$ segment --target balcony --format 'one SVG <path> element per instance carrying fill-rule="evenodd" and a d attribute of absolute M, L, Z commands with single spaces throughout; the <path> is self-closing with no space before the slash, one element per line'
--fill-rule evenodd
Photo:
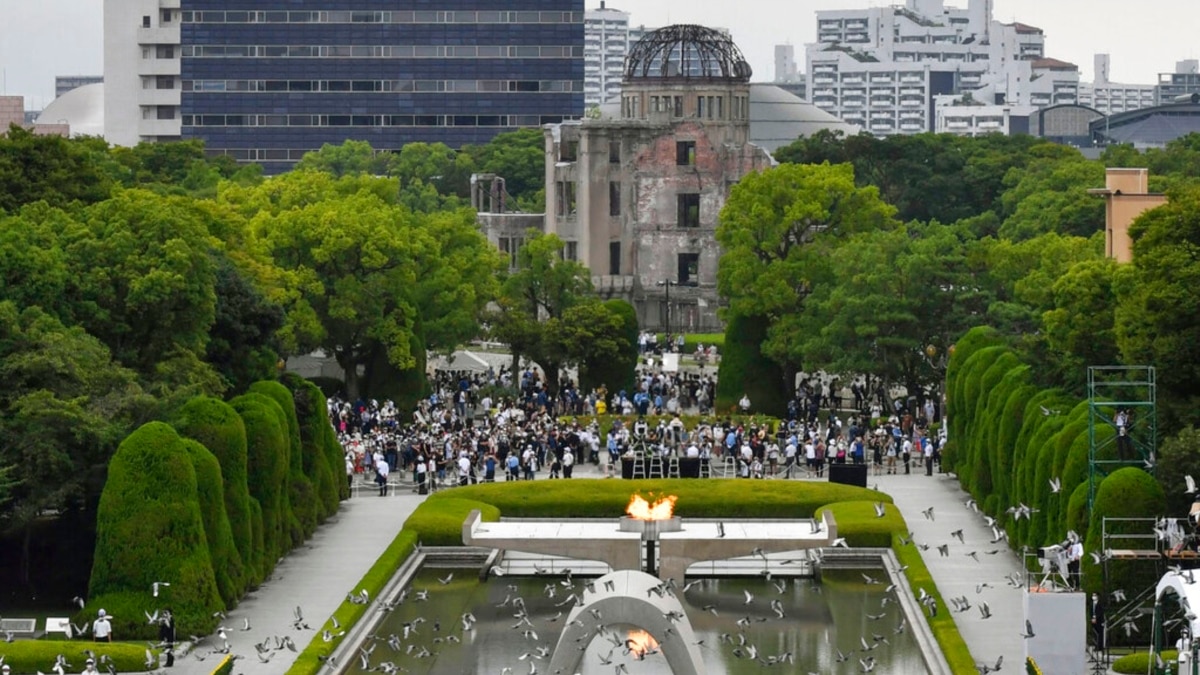
<path fill-rule="evenodd" d="M 140 61 L 137 68 L 137 74 L 143 76 L 168 75 L 175 75 L 177 76 L 181 74 L 181 60 L 177 58 L 175 59 L 145 59 Z"/>
<path fill-rule="evenodd" d="M 159 9 L 181 9 L 181 0 L 159 0 Z"/>
<path fill-rule="evenodd" d="M 179 106 L 181 102 L 181 91 L 178 89 L 143 89 L 138 91 L 137 100 L 137 104 L 141 106 L 153 106 L 166 105 Z"/>
<path fill-rule="evenodd" d="M 170 120 L 160 120 L 156 119 L 146 120 L 139 120 L 137 130 L 140 136 L 153 136 L 157 137 L 166 136 L 179 136 L 181 133 L 181 120 L 178 118 Z"/>
<path fill-rule="evenodd" d="M 138 27 L 136 35 L 138 45 L 179 45 L 181 41 L 179 25 L 177 24 L 171 27 L 162 27 L 154 28 Z"/>
<path fill-rule="evenodd" d="M 925 105 L 925 100 L 923 99 L 906 98 L 901 100 L 900 105 L 903 107 L 921 107 Z"/>

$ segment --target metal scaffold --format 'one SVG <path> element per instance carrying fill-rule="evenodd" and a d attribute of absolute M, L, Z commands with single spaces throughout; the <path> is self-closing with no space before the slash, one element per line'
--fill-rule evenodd
<path fill-rule="evenodd" d="M 1140 466 L 1151 474 L 1155 472 L 1157 435 L 1156 420 L 1156 369 L 1151 366 L 1091 366 L 1087 370 L 1089 455 L 1089 484 L 1088 505 L 1090 510 L 1093 505 L 1099 483 L 1110 472 L 1126 466 Z"/>

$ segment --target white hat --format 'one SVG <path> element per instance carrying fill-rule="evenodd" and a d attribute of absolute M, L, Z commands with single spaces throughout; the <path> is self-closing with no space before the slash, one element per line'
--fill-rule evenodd
<path fill-rule="evenodd" d="M 105 617 L 106 613 L 104 609 L 99 609 L 98 614 L 99 617 Z"/>

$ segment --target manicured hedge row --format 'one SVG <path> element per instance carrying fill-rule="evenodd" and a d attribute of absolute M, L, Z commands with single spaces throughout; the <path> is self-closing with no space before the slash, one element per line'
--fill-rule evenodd
<path fill-rule="evenodd" d="M 120 673 L 145 671 L 145 644 L 132 642 L 97 643 L 65 640 L 20 640 L 9 643 L 0 643 L 0 653 L 4 658 L 4 665 L 11 667 L 13 675 L 28 675 L 51 671 L 58 655 L 63 655 L 72 667 L 67 672 L 82 671 L 86 657 L 83 650 L 88 649 L 94 652 L 97 659 L 106 656 L 112 660 L 115 670 Z M 105 666 L 99 665 L 99 670 L 105 673 Z"/>
<path fill-rule="evenodd" d="M 1098 502 L 1093 512 L 1087 512 L 1090 472 L 1089 402 L 1053 389 L 1044 390 L 1032 383 L 1032 371 L 992 328 L 977 328 L 968 332 L 955 346 L 947 370 L 947 412 L 951 428 L 944 466 L 956 472 L 963 487 L 973 496 L 983 512 L 996 518 L 1008 532 L 1011 546 L 1033 548 L 1063 542 L 1071 529 L 1086 538 L 1085 550 L 1099 550 L 1097 524 L 1104 516 L 1146 517 L 1163 515 L 1165 508 L 1152 486 L 1153 480 L 1116 479 L 1122 488 L 1135 491 L 1125 501 Z M 1110 425 L 1099 425 L 1094 432 L 1097 443 L 1109 442 L 1114 432 Z M 1007 510 L 1022 504 L 1034 509 L 1030 518 L 1015 519 Z M 1101 584 L 1096 569 L 1084 566 L 1085 587 Z M 1103 450 L 1105 459 L 1114 459 L 1115 449 L 1111 443 Z M 1097 489 L 1103 490 L 1117 473 L 1102 481 Z"/>
<path fill-rule="evenodd" d="M 216 626 L 213 613 L 223 608 L 206 539 L 195 470 L 184 443 L 172 427 L 157 421 L 141 426 L 122 442 L 109 464 L 107 481 L 97 511 L 97 540 L 89 590 L 91 606 L 109 611 L 115 636 L 122 639 L 157 638 L 157 628 L 146 624 L 142 611 L 152 612 L 169 605 L 179 624 L 189 630 L 207 632 Z M 151 597 L 151 584 L 158 581 L 172 582 L 171 593 L 160 599 Z M 79 621 L 95 618 L 90 611 L 75 618 Z"/>
<path fill-rule="evenodd" d="M 313 532 L 318 522 L 336 512 L 345 482 L 343 452 L 328 421 L 325 399 L 315 385 L 295 377 L 288 378 L 289 388 L 277 382 L 260 382 L 228 404 L 205 396 L 190 400 L 171 416 L 175 428 L 161 423 L 146 424 L 125 439 L 111 463 L 97 518 L 97 546 L 89 592 L 89 609 L 76 615 L 78 621 L 95 619 L 95 609 L 106 608 L 118 638 L 154 638 L 158 632 L 143 620 L 143 612 L 172 608 L 180 630 L 203 635 L 215 626 L 214 612 L 233 607 L 246 591 L 260 584 L 279 559 Z M 150 588 L 156 580 L 172 584 L 155 599 Z"/>
<path fill-rule="evenodd" d="M 261 550 L 253 547 L 252 520 L 247 479 L 247 443 L 245 426 L 241 418 L 232 407 L 220 400 L 209 397 L 195 397 L 183 405 L 177 413 L 174 425 L 181 435 L 199 442 L 215 456 L 220 467 L 226 515 L 242 569 L 238 597 L 249 587 L 256 585 L 262 579 L 252 571 L 258 568 Z"/>
<path fill-rule="evenodd" d="M 1149 652 L 1138 652 L 1123 656 L 1113 661 L 1111 668 L 1116 673 L 1135 675 L 1143 675 L 1150 672 L 1151 657 Z M 1159 653 L 1164 662 L 1174 662 L 1179 654 L 1174 650 L 1166 650 Z"/>

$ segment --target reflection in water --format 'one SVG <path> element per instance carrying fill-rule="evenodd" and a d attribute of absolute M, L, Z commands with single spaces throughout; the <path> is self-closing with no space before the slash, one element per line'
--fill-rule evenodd
<path fill-rule="evenodd" d="M 862 673 L 865 663 L 875 662 L 874 672 L 915 674 L 927 672 L 917 645 L 901 621 L 901 611 L 883 585 L 865 583 L 858 572 L 827 571 L 820 586 L 803 579 L 707 579 L 690 582 L 677 592 L 688 613 L 710 675 L 773 672 L 839 674 Z M 439 570 L 425 569 L 413 580 L 412 590 L 429 592 L 422 602 L 414 591 L 379 626 L 364 669 L 361 657 L 349 672 L 361 675 L 368 669 L 446 675 L 487 675 L 544 673 L 576 595 L 584 595 L 587 579 L 497 577 L 483 584 L 459 573 L 447 584 L 438 582 Z M 648 642 L 638 642 L 631 635 L 641 627 L 617 626 L 577 647 L 585 652 L 582 675 L 612 675 L 623 664 L 630 674 L 658 675 L 671 673 L 661 653 Z M 659 641 L 673 639 L 669 636 L 656 636 Z"/>

